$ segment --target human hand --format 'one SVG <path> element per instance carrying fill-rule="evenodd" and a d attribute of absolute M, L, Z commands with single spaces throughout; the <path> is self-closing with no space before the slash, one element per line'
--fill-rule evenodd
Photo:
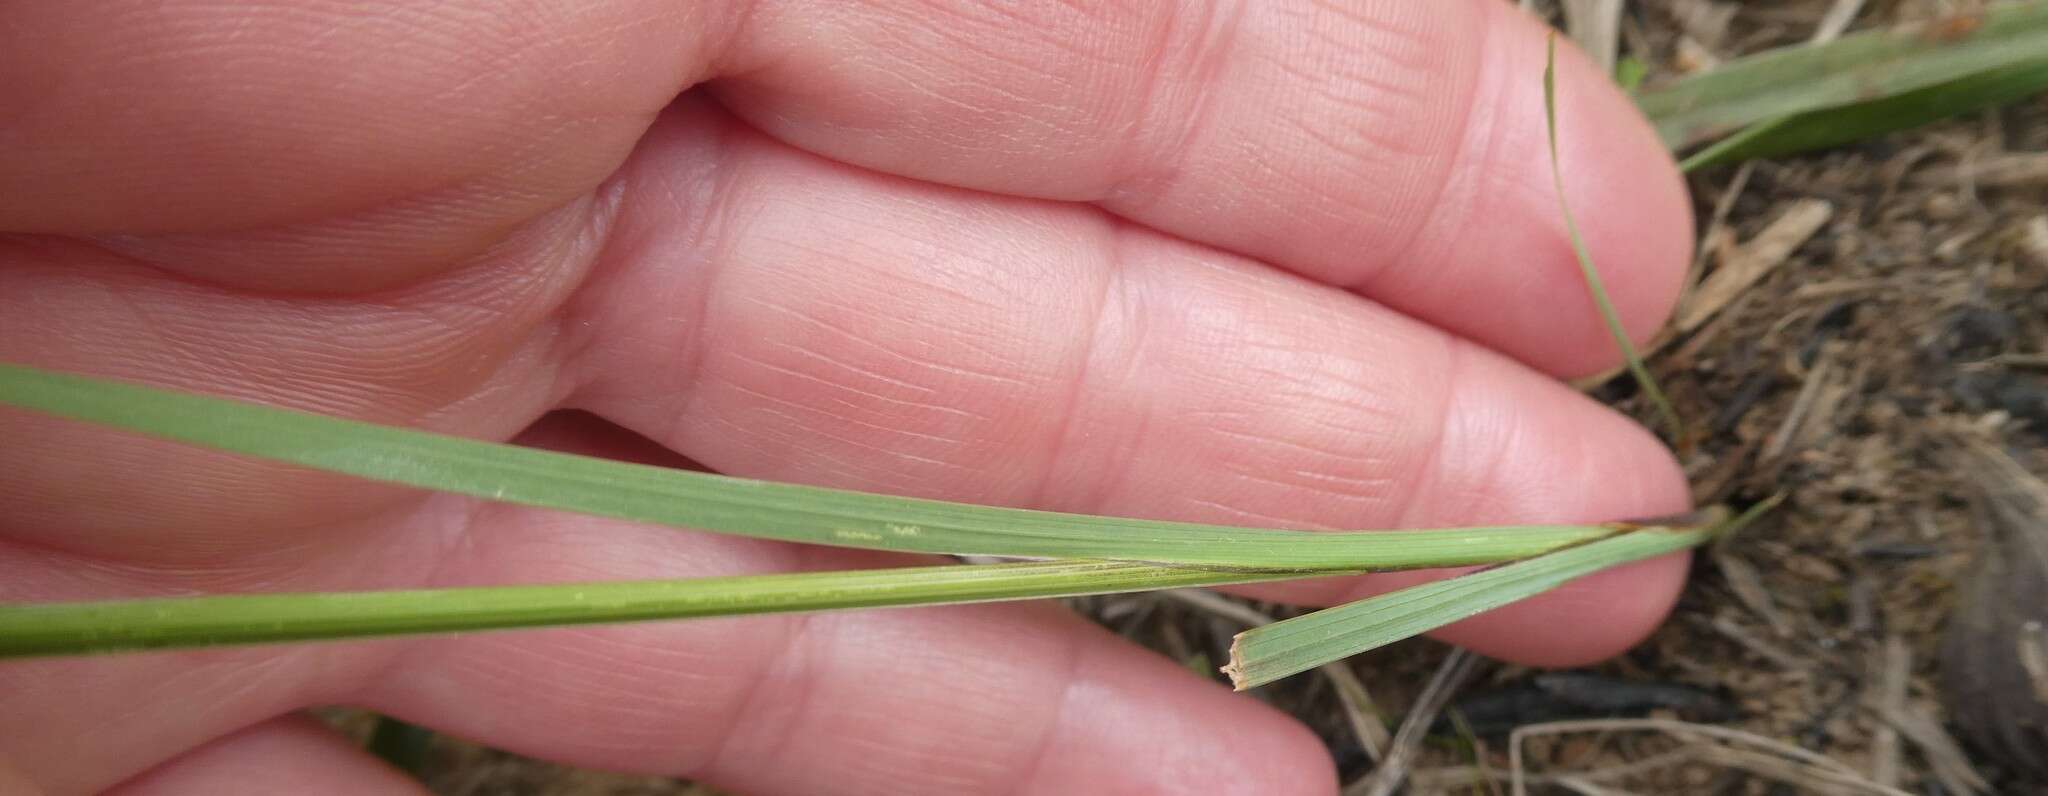
<path fill-rule="evenodd" d="M 1545 30 L 1498 0 L 1217 5 L 882 3 L 192 2 L 13 3 L 0 15 L 0 359 L 430 429 L 836 487 L 1056 510 L 1289 527 L 1412 527 L 1626 518 L 1684 509 L 1683 479 L 1648 433 L 1554 381 L 1609 365 L 1613 349 L 1583 293 L 1550 188 L 1540 93 Z M 358 704 L 501 748 L 586 766 L 690 776 L 747 792 L 1331 792 L 1330 761 L 1310 733 L 1274 711 L 1190 674 L 1046 603 L 751 618 L 0 664 L 0 759 L 50 792 L 360 792 L 406 788 L 397 775 L 293 712 L 310 705 Z M 403 491 L 0 410 L 0 600 L 66 600 L 206 592 L 396 588 L 712 575 L 903 564 L 903 557 L 736 539 Z M 1666 154 L 1624 98 L 1576 53 L 1559 54 L 1566 185 L 1622 314 L 1641 336 L 1669 311 L 1691 243 L 1688 204 Z M 1669 609 L 1685 567 L 1677 556 L 1608 572 L 1437 634 L 1487 654 L 1534 664 L 1573 664 L 1609 656 L 1643 636 Z M 1268 599 L 1337 603 L 1431 576 L 1406 573 L 1248 589 Z"/>

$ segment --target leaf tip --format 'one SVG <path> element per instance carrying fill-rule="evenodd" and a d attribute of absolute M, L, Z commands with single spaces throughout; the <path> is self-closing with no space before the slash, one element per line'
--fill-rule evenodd
<path fill-rule="evenodd" d="M 1740 513 L 1722 523 L 1720 533 L 1725 536 L 1743 528 L 1762 516 L 1774 510 L 1787 499 L 1787 492 L 1779 491 L 1752 505 Z"/>
<path fill-rule="evenodd" d="M 1244 636 L 1243 632 L 1234 636 L 1229 651 L 1229 662 L 1218 670 L 1230 679 L 1233 691 L 1241 692 L 1252 686 L 1248 683 L 1244 670 L 1245 663 L 1241 654 L 1241 647 Z"/>

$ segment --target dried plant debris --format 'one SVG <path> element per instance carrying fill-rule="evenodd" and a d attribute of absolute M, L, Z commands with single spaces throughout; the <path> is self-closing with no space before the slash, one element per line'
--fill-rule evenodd
<path fill-rule="evenodd" d="M 1560 671 L 1538 674 L 1522 682 L 1487 690 L 1458 701 L 1454 706 L 1475 733 L 1485 736 L 1503 735 L 1522 725 L 1594 718 L 1646 717 L 1659 712 L 1668 712 L 1689 721 L 1722 722 L 1737 717 L 1736 705 L 1713 691 L 1682 683 L 1636 680 L 1586 671 Z M 1434 730 L 1445 734 L 1452 730 L 1447 720 L 1440 720 Z"/>
<path fill-rule="evenodd" d="M 1747 290 L 1773 269 L 1785 263 L 1792 253 L 1817 233 L 1833 214 L 1833 206 L 1824 200 L 1802 199 L 1789 206 L 1756 236 L 1728 253 L 1678 311 L 1673 325 L 1680 333 L 1693 331 Z"/>
<path fill-rule="evenodd" d="M 2048 666 L 2043 649 L 2043 628 L 2048 625 L 2048 486 L 1992 441 L 1965 437 L 1953 451 L 1957 467 L 1969 473 L 1980 487 L 1975 513 L 1987 541 L 1942 645 L 1943 694 L 1958 728 L 1990 758 L 2020 774 L 2048 783 Z"/>
<path fill-rule="evenodd" d="M 1601 735 L 1647 731 L 1659 733 L 1682 744 L 1676 751 L 1655 755 L 1619 769 L 1632 774 L 1655 772 L 1641 763 L 1655 761 L 1660 768 L 1684 762 L 1704 762 L 1725 772 L 1738 771 L 1813 793 L 1905 795 L 1905 791 L 1880 785 L 1845 763 L 1774 738 L 1734 729 L 1663 719 L 1611 719 L 1605 720 L 1567 721 L 1528 725 L 1517 729 L 1508 740 L 1510 779 L 1515 795 L 1525 794 L 1530 776 L 1524 751 L 1530 739 L 1568 734 L 1597 733 Z M 1712 783 L 1710 778 L 1680 780 L 1689 792 Z M 1590 780 L 1605 774 L 1612 776 L 1616 769 L 1595 770 L 1575 778 Z M 1568 783 L 1553 776 L 1553 780 L 1570 787 Z"/>
<path fill-rule="evenodd" d="M 1587 672 L 1627 682 L 1686 686 L 1731 702 L 1735 715 L 1720 723 L 1823 755 L 1858 773 L 1867 784 L 1819 783 L 1734 750 L 1637 735 L 1526 738 L 1530 792 L 1738 793 L 1827 792 L 2030 793 L 2036 790 L 1978 740 L 1942 689 L 1954 663 L 1940 651 L 1965 590 L 1984 583 L 1971 572 L 1989 538 L 1973 514 L 1977 481 L 1945 454 L 1959 431 L 1992 441 L 2034 473 L 2048 473 L 2048 435 L 2035 407 L 2048 364 L 2048 186 L 2026 169 L 1999 175 L 1981 164 L 2023 166 L 2048 155 L 2048 97 L 1812 155 L 1702 171 L 1691 178 L 1702 237 L 1699 274 L 1684 304 L 1701 307 L 1689 330 L 1661 337 L 1648 362 L 1682 412 L 1706 433 L 1685 463 L 1700 501 L 1742 500 L 1786 490 L 1788 508 L 1697 561 L 1694 581 L 1671 622 L 1629 656 Z M 1690 25 L 1711 29 L 1711 55 L 1724 59 L 1813 37 L 1836 0 L 1741 4 L 1666 0 L 1629 4 L 1644 36 L 1629 51 L 1666 75 L 1684 70 L 1685 38 L 1706 41 Z M 1829 217 L 1748 277 L 1702 302 L 1703 285 L 1795 207 L 1825 201 Z M 1476 793 L 1510 767 L 1497 743 L 1491 759 L 1475 761 L 1449 750 L 1419 764 L 1410 781 L 1425 793 Z M 1855 29 L 1954 13 L 1956 3 L 1870 0 L 1857 9 Z M 2006 656 L 2018 672 L 2048 671 L 2041 632 L 2021 627 Z M 1510 669 L 1474 691 L 1534 699 L 1536 673 Z M 1648 421 L 1656 419 L 1624 381 L 1608 379 L 1592 392 Z M 1389 661 L 1391 678 L 1427 676 Z M 1398 701 L 1400 692 L 1374 679 L 1375 692 Z M 1688 719 L 1667 708 L 1650 714 Z"/>
<path fill-rule="evenodd" d="M 1401 786 L 1429 728 L 1437 722 L 1439 714 L 1478 665 L 1478 658 L 1462 650 L 1453 650 L 1441 663 L 1394 736 L 1385 757 L 1371 774 L 1345 787 L 1345 796 L 1386 796 Z"/>

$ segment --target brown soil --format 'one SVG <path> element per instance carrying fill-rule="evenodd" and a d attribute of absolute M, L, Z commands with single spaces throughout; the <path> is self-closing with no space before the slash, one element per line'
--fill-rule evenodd
<path fill-rule="evenodd" d="M 2037 475 L 2048 466 L 2048 96 L 2024 104 L 1820 154 L 1710 170 L 1691 179 L 1703 237 L 1702 282 L 1679 312 L 1703 320 L 1657 346 L 1651 366 L 1697 433 L 1685 457 L 1700 502 L 1747 503 L 1784 492 L 1784 507 L 1698 560 L 1693 584 L 1666 627 L 1621 660 L 1579 673 L 1546 673 L 1486 664 L 1466 683 L 1413 764 L 1409 793 L 1507 793 L 1505 731 L 1524 724 L 1597 716 L 1654 716 L 1745 730 L 1820 754 L 1856 777 L 1916 793 L 2048 793 L 2026 782 L 2027 752 L 2042 766 L 2042 735 L 2020 736 L 2019 755 L 1999 753 L 2000 723 L 2041 715 L 2048 693 L 1943 694 L 2018 672 L 1982 651 L 2011 649 L 2012 624 L 1954 621 L 1960 606 L 1980 615 L 2003 596 L 2030 592 L 2038 622 L 2044 572 L 2014 565 L 1980 573 L 1980 562 L 2012 559 L 1998 540 L 2019 532 L 2048 533 L 2040 513 L 2008 515 L 2002 533 L 1986 507 L 1987 470 L 1972 465 L 1971 450 L 2002 450 Z M 1536 792 L 1593 792 L 1554 775 L 1606 771 L 1684 748 L 1688 759 L 1597 784 L 1623 793 L 1867 793 L 1822 765 L 1709 739 L 1616 729 L 1531 738 L 1523 747 Z M 1733 3 L 1641 0 L 1629 4 L 1620 47 L 1662 75 L 1688 64 L 1806 40 L 1832 2 Z M 621 794 L 708 793 L 680 783 L 572 771 L 436 738 L 421 772 L 438 793 Z M 1224 658 L 1238 620 L 1170 597 L 1142 595 L 1079 601 L 1084 610 L 1121 634 L 1208 672 Z M 1298 716 L 1326 738 L 1349 783 L 1374 769 L 1328 677 L 1315 673 L 1260 689 L 1254 695 Z M 1348 661 L 1390 727 L 1399 721 L 1448 650 L 1419 640 Z M 1857 27 L 1939 17 L 1969 3 L 1869 1 Z M 1653 421 L 1625 376 L 1588 387 L 1596 396 Z M 1715 284 L 1717 273 L 1747 269 L 1761 274 L 1741 290 Z M 2013 163 L 2036 169 L 2014 180 Z M 1965 603 L 1974 590 L 1994 602 Z"/>

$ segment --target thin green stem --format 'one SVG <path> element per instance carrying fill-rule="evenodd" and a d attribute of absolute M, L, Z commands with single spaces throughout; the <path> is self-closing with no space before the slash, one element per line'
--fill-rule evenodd
<path fill-rule="evenodd" d="M 1269 581 L 1300 577 L 1298 572 L 1179 568 L 1095 559 L 667 580 L 360 592 L 234 595 L 69 603 L 0 604 L 0 659 L 9 658 L 606 623 L 896 606 L 947 604 L 1058 597 Z"/>
<path fill-rule="evenodd" d="M 1684 425 L 1678 414 L 1639 355 L 1612 302 L 1584 241 L 1568 202 L 1559 153 L 1555 105 L 1555 34 L 1548 41 L 1548 58 L 1543 76 L 1544 102 L 1551 170 L 1555 190 L 1571 244 L 1588 291 L 1633 376 L 1666 425 L 1673 444 L 1684 444 Z"/>

